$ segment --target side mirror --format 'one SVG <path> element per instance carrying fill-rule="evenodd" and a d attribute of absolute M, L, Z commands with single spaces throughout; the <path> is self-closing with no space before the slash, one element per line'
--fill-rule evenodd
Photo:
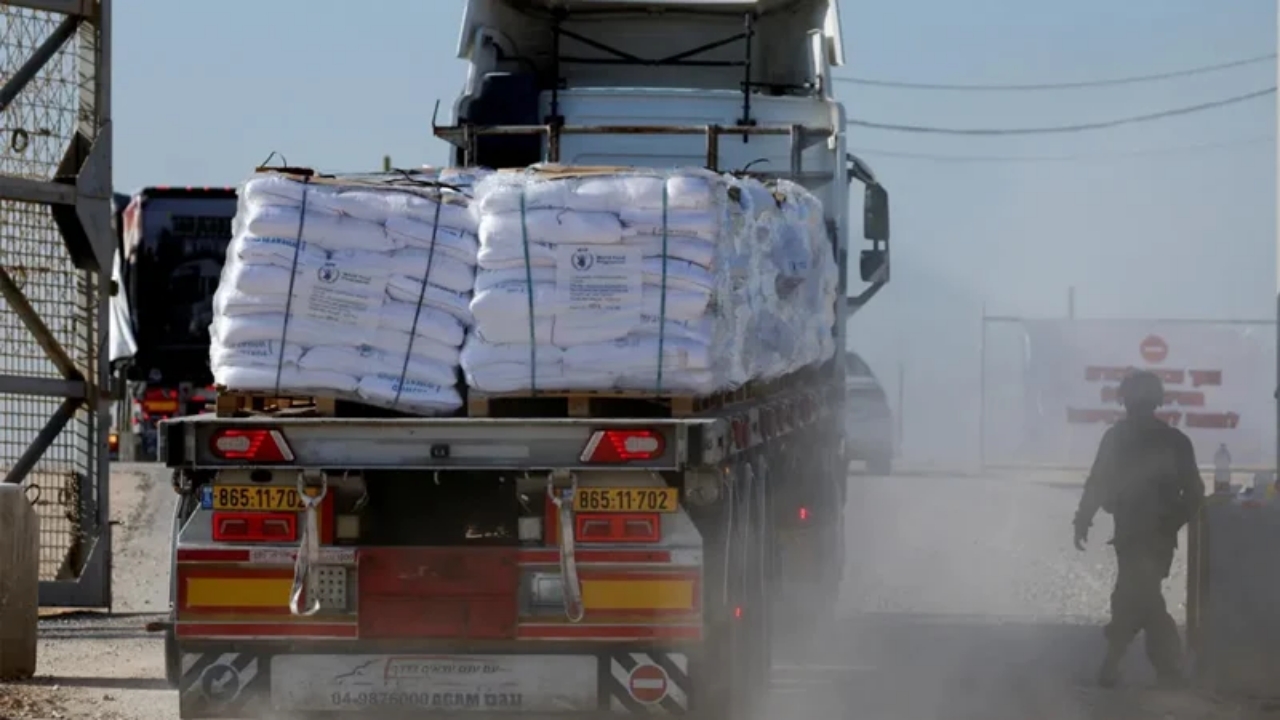
<path fill-rule="evenodd" d="M 882 270 L 887 270 L 888 254 L 886 250 L 864 250 L 860 252 L 859 265 L 860 277 L 863 282 L 872 282 L 886 278 L 878 277 Z"/>
<path fill-rule="evenodd" d="M 890 224 L 888 194 L 884 186 L 877 183 L 867 184 L 864 193 L 863 224 L 865 239 L 880 242 L 887 242 L 890 237 Z"/>

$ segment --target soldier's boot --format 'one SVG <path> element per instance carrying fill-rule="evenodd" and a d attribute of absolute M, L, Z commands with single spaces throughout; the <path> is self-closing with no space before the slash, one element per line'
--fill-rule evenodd
<path fill-rule="evenodd" d="M 1126 651 L 1126 647 L 1113 643 L 1109 643 L 1102 663 L 1098 671 L 1097 682 L 1102 688 L 1113 688 L 1120 680 L 1120 665 Z"/>
<path fill-rule="evenodd" d="M 1148 658 L 1156 670 L 1158 684 L 1164 688 L 1181 688 L 1185 683 L 1180 640 L 1175 621 L 1166 612 L 1145 630 L 1145 642 Z"/>
<path fill-rule="evenodd" d="M 1107 642 L 1106 652 L 1097 674 L 1097 683 L 1103 688 L 1113 688 L 1120 680 L 1120 665 L 1126 653 L 1136 634 L 1131 631 L 1126 631 L 1127 626 L 1117 624 L 1113 616 L 1112 621 L 1103 627 L 1103 634 Z"/>

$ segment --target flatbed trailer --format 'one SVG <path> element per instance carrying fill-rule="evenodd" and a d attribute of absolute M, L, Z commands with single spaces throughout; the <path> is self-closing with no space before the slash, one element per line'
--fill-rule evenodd
<path fill-rule="evenodd" d="M 848 464 L 844 424 L 844 320 L 888 281 L 887 194 L 864 164 L 846 153 L 843 109 L 830 93 L 830 68 L 843 63 L 837 5 L 829 0 L 768 0 L 730 3 L 668 2 L 678 13 L 650 13 L 623 2 L 474 0 L 467 7 L 458 51 L 473 70 L 451 126 L 435 128 L 457 150 L 456 164 L 508 169 L 540 161 L 602 165 L 701 165 L 720 172 L 772 163 L 762 174 L 792 178 L 819 196 L 842 281 L 849 264 L 848 190 L 855 180 L 866 185 L 860 274 L 869 287 L 837 308 L 835 359 L 744 394 L 669 403 L 664 411 L 607 413 L 585 393 L 564 393 L 557 415 L 514 416 L 491 396 L 469 404 L 472 417 L 349 417 L 326 400 L 310 418 L 259 401 L 226 403 L 231 412 L 173 419 L 162 424 L 160 460 L 174 470 L 175 510 L 166 666 L 184 718 L 240 718 L 297 714 L 506 712 L 539 717 L 670 714 L 725 720 L 747 716 L 768 686 L 773 640 L 786 630 L 821 627 L 838 593 L 844 562 L 843 515 Z M 561 46 L 572 41 L 614 57 L 598 63 Z M 733 45 L 746 48 L 740 59 L 724 59 Z"/>
<path fill-rule="evenodd" d="M 659 439 L 663 451 L 626 462 L 627 470 L 678 471 L 719 466 L 768 443 L 833 420 L 836 404 L 833 383 L 825 387 L 800 389 L 722 408 L 704 415 L 678 418 L 441 418 L 229 417 L 192 416 L 164 422 L 162 460 L 170 467 L 188 471 L 216 471 L 264 465 L 263 460 L 248 451 L 227 453 L 219 449 L 236 438 L 279 447 L 279 457 L 267 463 L 276 471 L 341 468 L 427 470 L 588 470 L 597 467 L 583 451 L 595 433 L 612 429 L 644 428 Z"/>

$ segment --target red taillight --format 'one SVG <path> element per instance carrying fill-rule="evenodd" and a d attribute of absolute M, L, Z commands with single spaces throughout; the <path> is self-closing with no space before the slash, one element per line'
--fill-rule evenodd
<path fill-rule="evenodd" d="M 214 512 L 212 516 L 213 532 L 213 539 L 218 542 L 263 542 L 284 543 L 297 542 L 297 515 L 292 513 L 230 512 Z"/>
<path fill-rule="evenodd" d="M 597 542 L 604 543 L 652 543 L 660 541 L 660 516 L 656 513 L 626 514 L 580 514 L 575 517 L 575 538 L 578 542 L 587 543 Z"/>
<path fill-rule="evenodd" d="M 798 512 L 798 516 L 800 521 L 807 521 L 809 517 L 809 510 L 805 507 L 800 507 Z"/>
<path fill-rule="evenodd" d="M 597 464 L 614 463 L 622 463 L 641 460 L 651 460 L 661 457 L 665 449 L 665 441 L 660 433 L 647 429 L 612 429 L 594 432 L 581 455 L 580 462 Z"/>
<path fill-rule="evenodd" d="M 210 440 L 210 449 L 214 455 L 227 460 L 245 460 L 257 463 L 276 463 L 293 461 L 295 457 L 281 432 L 273 429 L 241 429 L 229 428 L 215 431 Z"/>

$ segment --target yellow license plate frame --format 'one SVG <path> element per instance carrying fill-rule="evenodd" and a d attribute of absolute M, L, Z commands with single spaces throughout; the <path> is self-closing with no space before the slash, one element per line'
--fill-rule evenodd
<path fill-rule="evenodd" d="M 669 487 L 580 487 L 575 490 L 573 500 L 573 508 L 575 512 L 584 513 L 675 513 L 679 507 L 679 496 L 678 489 Z"/>
<path fill-rule="evenodd" d="M 212 503 L 212 511 L 248 511 L 281 512 L 302 511 L 303 506 L 296 487 L 280 485 L 213 485 L 211 489 Z"/>

